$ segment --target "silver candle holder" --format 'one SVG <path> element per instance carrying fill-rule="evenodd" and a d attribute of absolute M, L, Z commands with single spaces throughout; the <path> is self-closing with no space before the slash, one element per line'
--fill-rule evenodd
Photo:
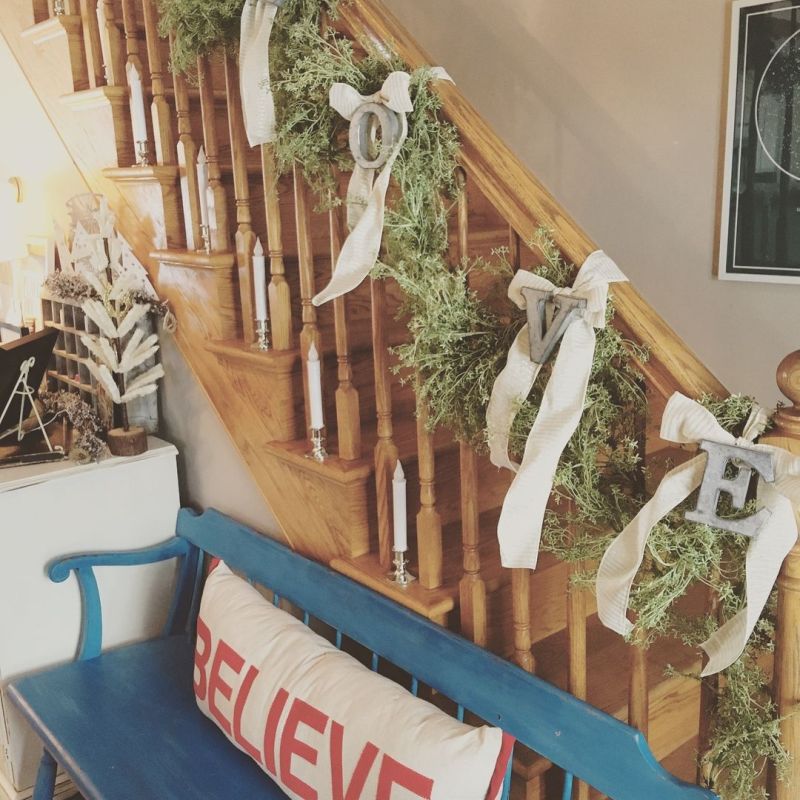
<path fill-rule="evenodd" d="M 145 140 L 146 141 L 137 141 L 135 144 L 136 150 L 137 166 L 143 167 L 150 166 L 149 142 Z"/>
<path fill-rule="evenodd" d="M 257 350 L 264 352 L 270 350 L 269 332 L 268 321 L 266 320 L 256 320 L 256 340 L 252 347 Z"/>
<path fill-rule="evenodd" d="M 408 571 L 408 561 L 406 551 L 403 550 L 393 549 L 393 562 L 395 569 L 389 572 L 387 576 L 389 580 L 395 583 L 404 589 L 417 578 Z"/>
<path fill-rule="evenodd" d="M 328 459 L 329 455 L 325 448 L 326 436 L 325 438 L 324 428 L 312 428 L 310 440 L 312 447 L 311 451 L 305 456 L 321 464 Z"/>
<path fill-rule="evenodd" d="M 54 0 L 53 7 L 53 12 L 55 16 L 61 16 L 66 14 L 66 7 L 65 0 Z"/>
<path fill-rule="evenodd" d="M 212 251 L 211 244 L 211 230 L 209 224 L 201 224 L 200 229 L 203 246 L 201 251 L 210 255 Z"/>

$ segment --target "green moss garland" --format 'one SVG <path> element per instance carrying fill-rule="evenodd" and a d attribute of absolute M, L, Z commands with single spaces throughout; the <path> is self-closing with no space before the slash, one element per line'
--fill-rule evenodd
<path fill-rule="evenodd" d="M 477 274 L 488 271 L 509 280 L 512 270 L 501 250 L 494 259 L 448 264 L 447 216 L 459 192 L 455 181 L 459 143 L 456 131 L 441 119 L 439 97 L 431 90 L 429 70 L 412 72 L 413 113 L 409 115 L 409 136 L 393 168 L 394 185 L 386 219 L 383 256 L 373 275 L 396 280 L 407 297 L 402 312 L 408 322 L 411 340 L 396 350 L 401 369 L 428 408 L 431 427 L 446 426 L 460 439 L 485 447 L 485 412 L 493 382 L 503 365 L 511 342 L 525 320 L 521 312 L 502 298 L 483 298 L 470 288 Z M 610 325 L 599 333 L 585 413 L 559 464 L 554 484 L 555 500 L 570 504 L 568 513 L 547 513 L 543 545 L 565 561 L 597 563 L 612 538 L 642 506 L 644 484 L 638 444 L 643 434 L 645 400 L 639 364 L 647 355 Z M 282 171 L 299 164 L 323 208 L 339 202 L 332 170 L 352 167 L 346 140 L 347 123 L 328 106 L 330 84 L 343 80 L 365 95 L 377 91 L 390 71 L 406 67 L 366 48 L 366 52 L 332 30 L 321 31 L 321 11 L 335 18 L 337 0 L 287 0 L 278 13 L 271 48 L 271 70 L 278 125 L 276 155 Z M 718 622 L 702 617 L 684 618 L 679 602 L 694 585 L 709 585 L 719 594 L 724 617 L 736 612 L 743 601 L 744 543 L 737 537 L 684 521 L 681 506 L 654 528 L 630 601 L 637 616 L 637 636 L 649 643 L 659 636 L 678 636 L 694 648 Z M 725 800 L 750 800 L 766 796 L 754 787 L 762 764 L 754 760 L 754 752 L 782 769 L 788 758 L 780 743 L 776 713 L 759 663 L 772 647 L 774 632 L 768 609 L 743 657 L 721 676 L 711 730 L 711 746 L 703 761 L 711 786 Z M 220 46 L 235 47 L 242 0 L 206 0 L 200 15 L 195 0 L 160 0 L 166 30 L 176 31 L 173 67 L 190 69 L 196 58 Z M 546 231 L 535 232 L 531 243 L 543 256 L 535 271 L 561 286 L 571 284 L 576 268 L 564 263 Z M 547 367 L 514 421 L 511 449 L 520 455 L 537 411 L 548 375 Z M 702 399 L 726 429 L 737 433 L 751 409 L 751 400 L 736 396 L 726 400 Z M 593 573 L 575 576 L 576 584 L 593 584 Z"/>

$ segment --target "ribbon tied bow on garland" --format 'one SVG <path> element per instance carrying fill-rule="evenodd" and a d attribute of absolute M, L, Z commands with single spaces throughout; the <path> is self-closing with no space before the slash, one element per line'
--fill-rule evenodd
<path fill-rule="evenodd" d="M 504 567 L 536 568 L 544 516 L 559 458 L 581 419 L 593 361 L 596 341 L 595 329 L 604 328 L 609 284 L 628 280 L 614 262 L 602 251 L 595 251 L 584 262 L 571 288 L 558 288 L 549 281 L 528 271 L 521 270 L 516 273 L 508 289 L 508 296 L 519 308 L 528 309 L 530 290 L 540 297 L 542 292 L 554 298 L 556 306 L 560 297 L 586 301 L 569 305 L 580 312 L 558 331 L 560 313 L 556 315 L 549 333 L 552 348 L 556 334 L 561 334 L 560 349 L 534 423 L 528 436 L 521 466 L 512 461 L 508 454 L 509 434 L 518 409 L 528 396 L 543 365 L 532 358 L 530 323 L 521 329 L 510 349 L 506 365 L 495 382 L 487 412 L 487 422 L 491 462 L 499 467 L 504 467 L 517 473 L 505 498 L 498 526 L 501 560 Z M 534 324 L 540 324 L 538 309 L 533 315 Z M 541 340 L 541 329 L 532 340 Z"/>
<path fill-rule="evenodd" d="M 707 442 L 744 448 L 751 452 L 768 454 L 771 458 L 774 480 L 768 482 L 759 474 L 757 497 L 758 503 L 767 513 L 759 512 L 762 523 L 750 541 L 746 558 L 746 606 L 717 630 L 701 647 L 710 657 L 702 676 L 715 674 L 736 662 L 746 646 L 772 590 L 783 561 L 799 537 L 794 509 L 800 502 L 800 458 L 780 448 L 752 443 L 764 430 L 768 417 L 762 408 L 754 408 L 742 436 L 738 439 L 723 429 L 712 414 L 698 403 L 676 392 L 665 407 L 660 434 L 662 439 L 682 444 Z M 634 627 L 627 617 L 627 609 L 633 582 L 641 564 L 651 529 L 663 517 L 686 499 L 702 485 L 709 457 L 707 451 L 702 453 L 667 473 L 651 499 L 611 544 L 604 555 L 599 568 L 596 586 L 599 617 L 605 626 L 622 635 L 629 635 Z"/>
<path fill-rule="evenodd" d="M 383 233 L 386 199 L 392 168 L 408 135 L 407 114 L 414 110 L 410 95 L 410 74 L 396 70 L 388 76 L 379 92 L 365 97 L 345 83 L 334 83 L 330 90 L 329 102 L 331 107 L 350 122 L 350 147 L 355 163 L 347 194 L 347 220 L 350 233 L 343 245 L 330 282 L 312 301 L 315 306 L 319 306 L 354 289 L 363 282 L 377 262 Z M 431 69 L 432 77 L 442 80 L 452 80 L 442 67 Z M 380 150 L 375 154 L 377 127 L 381 129 Z"/>
<path fill-rule="evenodd" d="M 242 11 L 240 34 L 240 88 L 244 121 L 248 141 L 251 147 L 274 141 L 276 132 L 275 109 L 271 87 L 269 65 L 269 45 L 275 17 L 279 8 L 284 4 L 285 0 L 247 0 Z"/>

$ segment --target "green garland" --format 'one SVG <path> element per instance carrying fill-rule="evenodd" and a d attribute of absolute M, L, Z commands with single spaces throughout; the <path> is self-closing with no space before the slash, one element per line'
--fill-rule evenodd
<path fill-rule="evenodd" d="M 402 314 L 409 324 L 410 341 L 396 349 L 400 369 L 429 410 L 429 425 L 447 427 L 461 440 L 486 448 L 485 413 L 492 386 L 524 317 L 504 296 L 483 296 L 471 287 L 486 273 L 509 279 L 512 271 L 505 252 L 461 264 L 448 263 L 448 215 L 457 199 L 458 135 L 442 118 L 428 68 L 412 72 L 411 91 L 414 110 L 409 116 L 409 136 L 392 170 L 396 187 L 387 210 L 383 258 L 372 275 L 395 280 L 405 293 Z M 570 510 L 546 515 L 543 545 L 565 561 L 597 563 L 614 535 L 636 514 L 645 499 L 639 447 L 647 409 L 640 364 L 648 354 L 609 325 L 599 333 L 584 414 L 559 463 L 553 487 L 555 498 Z M 407 67 L 367 48 L 365 54 L 331 29 L 321 30 L 321 12 L 335 19 L 337 0 L 287 0 L 278 13 L 271 48 L 271 71 L 278 127 L 275 153 L 282 171 L 299 163 L 322 208 L 338 203 L 332 170 L 352 167 L 346 139 L 347 122 L 328 106 L 330 84 L 343 80 L 365 95 L 377 91 L 390 71 Z M 713 619 L 681 616 L 680 601 L 695 585 L 711 586 L 720 597 L 722 615 L 727 618 L 742 606 L 744 594 L 744 545 L 740 538 L 685 521 L 683 513 L 696 499 L 691 498 L 654 528 L 630 601 L 637 618 L 636 641 L 646 644 L 661 636 L 678 637 L 694 648 L 719 623 Z M 712 717 L 710 750 L 702 756 L 708 784 L 726 800 L 754 800 L 768 797 L 756 784 L 764 761 L 772 762 L 780 773 L 788 763 L 761 661 L 774 645 L 773 608 L 767 609 L 743 656 L 715 682 L 716 701 Z M 200 15 L 195 0 L 160 0 L 165 28 L 176 35 L 172 66 L 183 69 L 218 46 L 233 47 L 243 0 L 206 0 Z M 570 285 L 576 269 L 563 261 L 546 230 L 535 231 L 530 244 L 543 258 L 535 271 L 560 286 Z M 516 417 L 511 436 L 511 449 L 520 455 L 550 373 L 547 367 Z M 738 434 L 753 404 L 750 399 L 737 396 L 726 399 L 701 399 L 726 429 Z M 575 575 L 577 585 L 593 584 L 593 572 Z"/>

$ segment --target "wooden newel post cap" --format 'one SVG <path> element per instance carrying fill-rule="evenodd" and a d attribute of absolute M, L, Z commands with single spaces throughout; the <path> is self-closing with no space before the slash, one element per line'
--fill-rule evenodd
<path fill-rule="evenodd" d="M 800 349 L 786 356 L 778 366 L 776 376 L 777 384 L 782 393 L 791 401 L 791 405 L 785 406 L 779 409 L 776 415 L 776 433 L 788 436 L 800 437 Z"/>

